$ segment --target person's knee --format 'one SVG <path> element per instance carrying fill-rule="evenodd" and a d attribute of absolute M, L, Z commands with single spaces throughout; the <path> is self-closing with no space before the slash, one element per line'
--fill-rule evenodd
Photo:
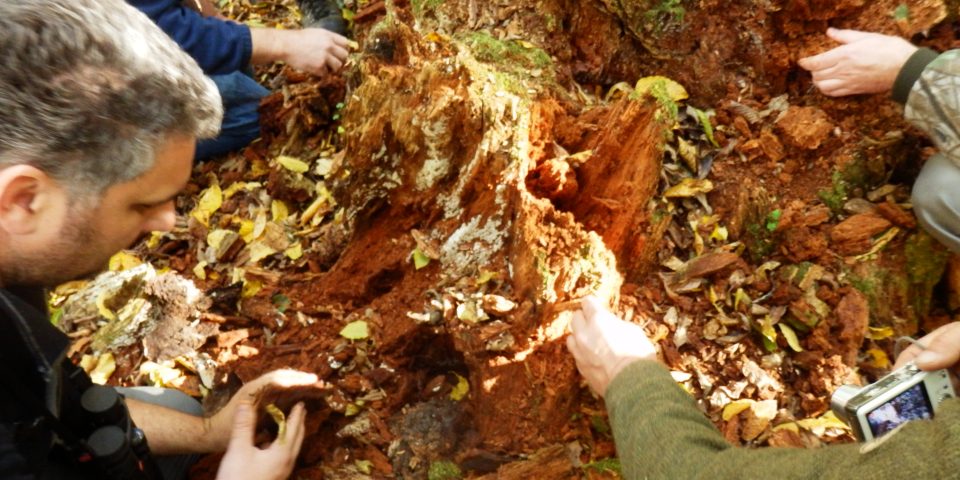
<path fill-rule="evenodd" d="M 912 202 L 915 213 L 920 223 L 928 232 L 955 252 L 960 252 L 960 187 L 960 167 L 955 165 L 947 158 L 938 155 L 930 159 L 915 183 L 912 194 Z"/>

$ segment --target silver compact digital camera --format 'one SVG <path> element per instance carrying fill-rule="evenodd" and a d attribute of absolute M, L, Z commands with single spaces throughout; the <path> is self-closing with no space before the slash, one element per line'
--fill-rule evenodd
<path fill-rule="evenodd" d="M 831 408 L 836 415 L 850 425 L 855 434 L 860 441 L 866 442 L 880 437 L 908 421 L 932 418 L 942 401 L 956 396 L 949 374 L 946 370 L 926 372 L 919 369 L 911 363 L 886 375 L 874 383 L 861 388 L 853 385 L 844 385 L 837 389 L 831 397 Z"/>

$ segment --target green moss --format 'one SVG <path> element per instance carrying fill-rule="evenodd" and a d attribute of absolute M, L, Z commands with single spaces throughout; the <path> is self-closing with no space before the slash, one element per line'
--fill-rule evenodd
<path fill-rule="evenodd" d="M 825 205 L 836 215 L 840 214 L 847 199 L 848 193 L 847 181 L 844 179 L 844 175 L 841 172 L 837 171 L 832 174 L 832 186 L 830 190 L 822 190 L 818 192 L 818 196 Z"/>
<path fill-rule="evenodd" d="M 921 230 L 908 238 L 905 247 L 907 274 L 910 287 L 910 300 L 917 316 L 921 318 L 929 313 L 934 288 L 943 275 L 949 256 L 949 252 L 933 238 Z"/>
<path fill-rule="evenodd" d="M 643 15 L 645 29 L 659 32 L 674 26 L 678 26 L 683 23 L 685 16 L 685 9 L 682 4 L 684 0 L 660 0 L 648 10 Z"/>
<path fill-rule="evenodd" d="M 558 31 L 560 26 L 559 22 L 555 16 L 551 14 L 547 13 L 548 14 L 544 14 L 544 24 L 548 32 L 553 32 Z"/>
<path fill-rule="evenodd" d="M 501 41 L 485 31 L 468 32 L 463 38 L 477 59 L 484 62 L 497 64 L 506 67 L 510 71 L 517 72 L 535 69 L 544 69 L 552 65 L 552 57 L 542 49 L 530 46 L 524 42 L 513 40 Z"/>
<path fill-rule="evenodd" d="M 417 17 L 422 17 L 425 12 L 436 10 L 439 6 L 443 4 L 443 0 L 411 0 L 411 3 L 414 15 Z"/>
<path fill-rule="evenodd" d="M 584 470 L 591 470 L 600 473 L 615 473 L 618 475 L 622 475 L 622 470 L 620 461 L 616 458 L 608 458 L 604 459 L 598 460 L 582 465 Z"/>
<path fill-rule="evenodd" d="M 590 420 L 592 429 L 596 432 L 607 437 L 612 436 L 612 430 L 607 420 L 604 416 L 600 415 L 591 415 Z"/>
<path fill-rule="evenodd" d="M 652 84 L 646 93 L 653 97 L 661 109 L 657 113 L 657 120 L 671 124 L 675 123 L 678 117 L 679 111 L 679 106 L 669 93 L 667 83 L 665 79 L 660 79 Z M 629 97 L 632 100 L 640 100 L 645 96 L 634 90 Z"/>
<path fill-rule="evenodd" d="M 454 480 L 461 479 L 463 474 L 458 465 L 450 461 L 436 461 L 431 463 L 428 472 L 428 480 Z"/>

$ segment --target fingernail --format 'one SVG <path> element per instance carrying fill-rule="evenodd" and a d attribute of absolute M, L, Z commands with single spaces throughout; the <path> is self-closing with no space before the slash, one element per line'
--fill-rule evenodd
<path fill-rule="evenodd" d="M 915 363 L 920 364 L 927 364 L 934 363 L 942 359 L 942 355 L 937 352 L 928 350 L 920 353 L 915 359 Z"/>

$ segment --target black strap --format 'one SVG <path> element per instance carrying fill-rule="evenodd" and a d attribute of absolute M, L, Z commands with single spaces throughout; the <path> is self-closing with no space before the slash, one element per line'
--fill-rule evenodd
<path fill-rule="evenodd" d="M 72 454 L 76 454 L 78 458 L 90 452 L 83 440 L 65 425 L 45 407 L 45 402 L 26 387 L 21 380 L 6 368 L 0 366 L 0 378 L 5 386 L 11 389 L 13 393 L 32 414 L 44 419 L 45 423 L 57 436 L 61 441 L 66 449 Z M 3 363 L 1 355 L 0 363 Z"/>

